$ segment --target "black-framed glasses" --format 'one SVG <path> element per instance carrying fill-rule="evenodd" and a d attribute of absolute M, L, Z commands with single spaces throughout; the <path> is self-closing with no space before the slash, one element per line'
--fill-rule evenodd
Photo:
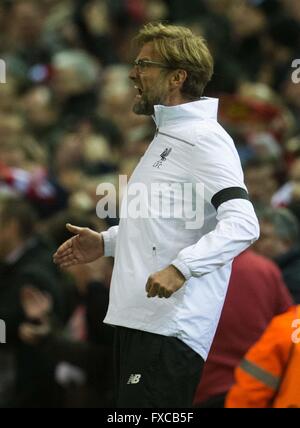
<path fill-rule="evenodd" d="M 170 69 L 170 65 L 169 67 L 167 64 L 149 60 L 138 59 L 140 60 L 135 60 L 133 63 L 134 67 L 136 67 L 138 71 L 138 72 L 142 72 L 148 68 L 148 67 L 153 66 L 163 68 Z"/>

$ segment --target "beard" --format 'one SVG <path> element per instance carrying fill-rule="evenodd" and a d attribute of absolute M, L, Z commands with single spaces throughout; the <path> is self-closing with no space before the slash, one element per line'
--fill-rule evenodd
<path fill-rule="evenodd" d="M 154 96 L 150 97 L 146 94 L 144 93 L 139 100 L 134 104 L 133 108 L 133 112 L 138 115 L 145 115 L 149 116 L 154 114 L 154 106 L 157 105 L 163 105 L 163 101 L 165 97 L 161 94 L 160 96 Z"/>

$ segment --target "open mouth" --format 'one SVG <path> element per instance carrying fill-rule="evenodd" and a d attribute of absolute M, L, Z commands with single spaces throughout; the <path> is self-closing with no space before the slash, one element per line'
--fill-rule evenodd
<path fill-rule="evenodd" d="M 137 86 L 135 84 L 135 89 L 136 89 L 138 93 L 137 93 L 136 97 L 141 97 L 143 93 L 142 89 L 141 89 Z"/>

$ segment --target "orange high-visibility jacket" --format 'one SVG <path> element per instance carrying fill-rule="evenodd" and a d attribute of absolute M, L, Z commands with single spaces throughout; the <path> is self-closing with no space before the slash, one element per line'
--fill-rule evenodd
<path fill-rule="evenodd" d="M 283 408 L 291 408 L 296 407 L 300 408 L 300 305 L 292 307 L 288 312 L 274 318 L 258 342 L 251 347 L 241 364 L 235 371 L 236 382 L 229 392 L 226 399 L 225 407 L 230 408 L 264 408 L 268 407 Z"/>

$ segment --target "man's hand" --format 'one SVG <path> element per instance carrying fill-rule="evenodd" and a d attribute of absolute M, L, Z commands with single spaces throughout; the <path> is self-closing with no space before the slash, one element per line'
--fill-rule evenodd
<path fill-rule="evenodd" d="M 182 287 L 186 280 L 184 276 L 172 264 L 166 268 L 160 271 L 153 274 L 149 277 L 146 285 L 147 297 L 153 297 L 157 296 L 161 298 L 168 298 L 175 292 Z"/>
<path fill-rule="evenodd" d="M 77 235 L 67 241 L 62 245 L 60 247 L 54 255 L 54 262 L 64 268 L 80 264 L 91 263 L 104 255 L 104 245 L 102 235 L 87 228 L 82 228 L 67 224 L 67 229 L 72 233 Z"/>
<path fill-rule="evenodd" d="M 40 321 L 47 318 L 47 317 L 52 310 L 53 302 L 51 296 L 47 293 L 41 291 L 33 287 L 28 286 L 23 288 L 22 288 L 20 296 L 21 304 L 25 314 L 28 319 L 34 320 L 38 320 Z"/>

